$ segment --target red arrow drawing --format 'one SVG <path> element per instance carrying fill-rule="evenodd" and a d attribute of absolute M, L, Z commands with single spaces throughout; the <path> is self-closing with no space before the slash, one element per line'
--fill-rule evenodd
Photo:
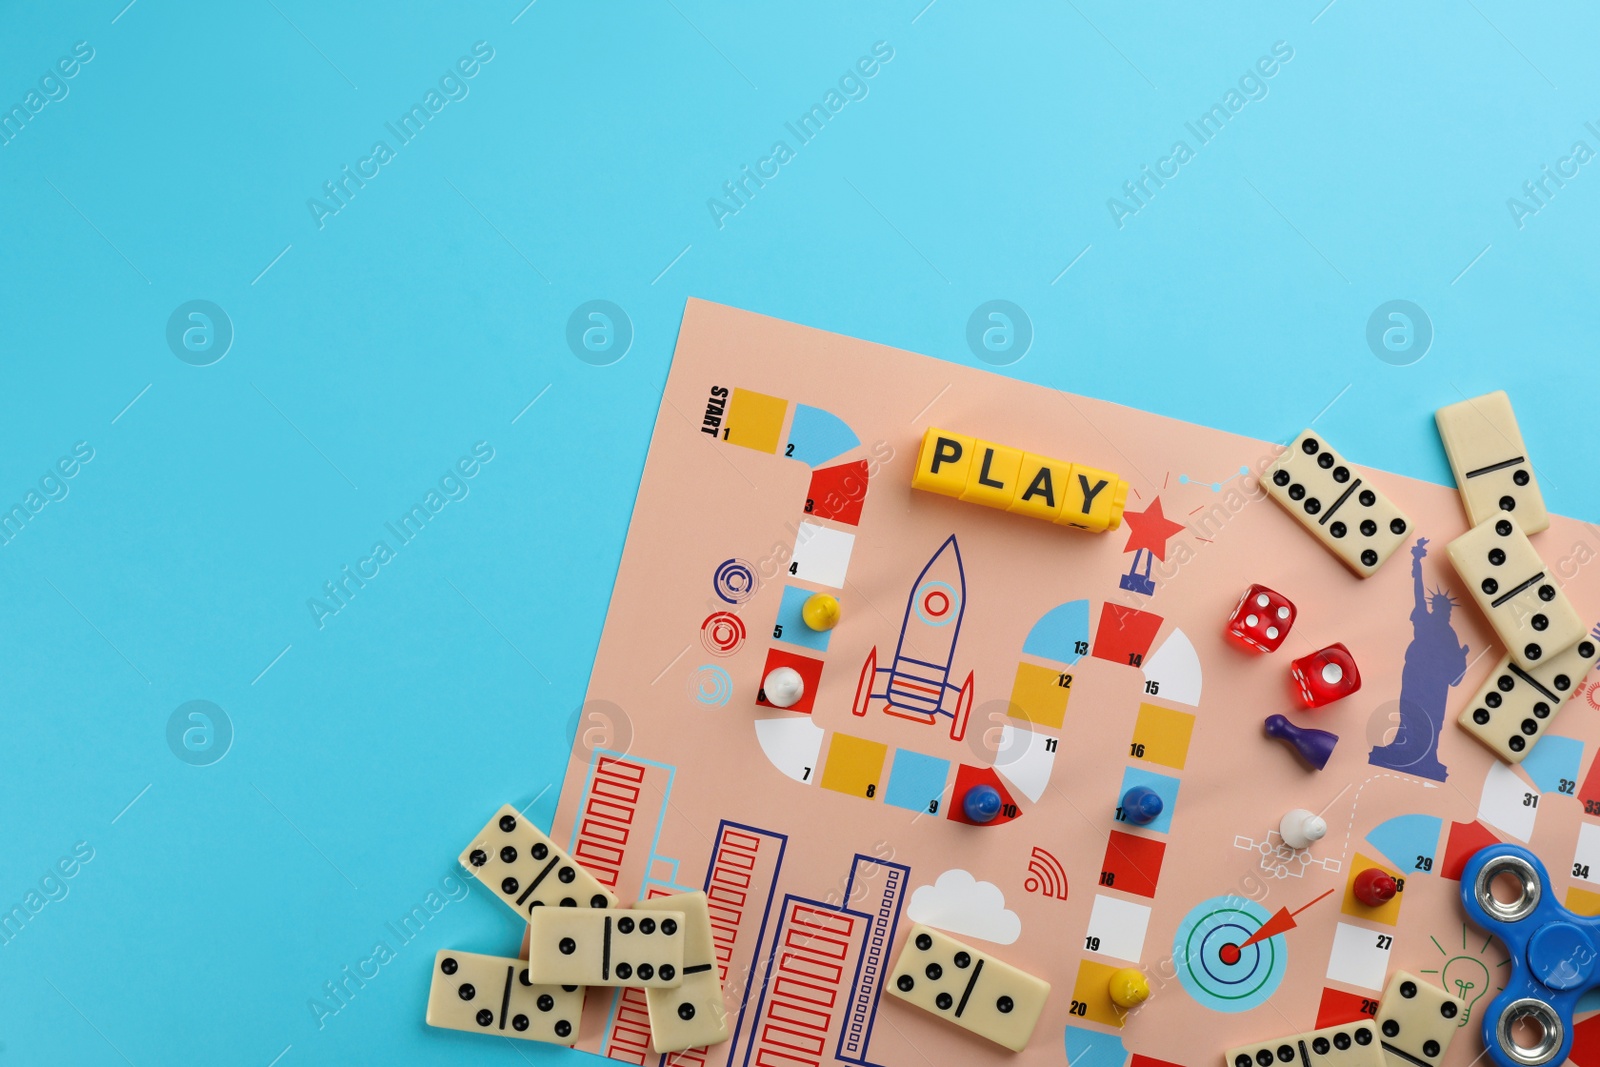
<path fill-rule="evenodd" d="M 1286 908 L 1281 908 L 1249 938 L 1238 946 L 1241 949 L 1264 939 L 1281 934 L 1296 927 L 1294 916 L 1302 912 L 1334 892 L 1330 889 L 1300 908 L 1292 912 Z"/>

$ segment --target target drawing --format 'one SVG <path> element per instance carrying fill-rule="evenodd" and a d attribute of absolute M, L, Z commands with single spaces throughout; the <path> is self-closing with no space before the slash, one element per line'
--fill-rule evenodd
<path fill-rule="evenodd" d="M 732 695 L 732 681 L 730 673 L 722 667 L 704 663 L 689 680 L 689 693 L 699 704 L 711 707 L 721 707 L 728 703 Z"/>
<path fill-rule="evenodd" d="M 960 617 L 959 608 L 959 594 L 949 583 L 930 579 L 918 589 L 913 600 L 917 615 L 930 626 L 941 627 Z"/>
<path fill-rule="evenodd" d="M 740 617 L 730 612 L 716 612 L 707 617 L 702 624 L 701 633 L 701 641 L 706 650 L 717 656 L 731 656 L 743 646 L 746 638 L 746 629 Z"/>
<path fill-rule="evenodd" d="M 735 557 L 726 560 L 717 567 L 713 577 L 713 585 L 716 595 L 727 603 L 736 605 L 746 602 L 754 596 L 759 584 L 752 566 L 746 561 Z"/>
<path fill-rule="evenodd" d="M 1261 1005 L 1277 989 L 1286 972 L 1287 956 L 1282 936 L 1270 936 L 1254 942 L 1251 938 L 1269 918 L 1267 910 L 1250 901 L 1236 896 L 1221 896 L 1202 901 L 1186 915 L 1175 934 L 1173 956 L 1182 987 L 1201 1005 L 1215 1011 L 1233 1013 L 1246 1011 Z"/>

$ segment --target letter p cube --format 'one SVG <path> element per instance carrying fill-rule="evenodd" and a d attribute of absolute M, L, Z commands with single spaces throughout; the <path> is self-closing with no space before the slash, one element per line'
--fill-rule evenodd
<path fill-rule="evenodd" d="M 956 498 L 960 498 L 965 489 L 976 445 L 975 439 L 930 427 L 924 435 L 912 483 L 913 488 Z"/>

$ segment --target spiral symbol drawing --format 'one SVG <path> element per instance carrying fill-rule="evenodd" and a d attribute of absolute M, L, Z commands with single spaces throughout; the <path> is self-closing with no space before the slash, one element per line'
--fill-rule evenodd
<path fill-rule="evenodd" d="M 715 655 L 724 657 L 734 655 L 744 644 L 746 637 L 746 629 L 742 620 L 736 615 L 730 612 L 717 612 L 710 615 L 704 620 L 701 630 L 701 639 L 705 649 Z"/>
<path fill-rule="evenodd" d="M 709 707 L 724 707 L 731 699 L 733 686 L 731 676 L 724 668 L 711 664 L 704 664 L 699 667 L 694 674 L 690 676 L 688 686 L 690 694 L 699 704 Z"/>
<path fill-rule="evenodd" d="M 747 601 L 755 594 L 758 584 L 754 569 L 747 561 L 736 558 L 730 558 L 718 566 L 715 572 L 713 581 L 714 589 L 718 597 L 730 604 L 740 604 Z"/>

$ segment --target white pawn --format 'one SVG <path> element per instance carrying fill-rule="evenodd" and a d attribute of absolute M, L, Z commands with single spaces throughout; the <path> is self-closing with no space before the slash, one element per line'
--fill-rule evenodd
<path fill-rule="evenodd" d="M 804 681 L 797 671 L 789 667 L 778 667 L 769 673 L 763 681 L 762 688 L 767 702 L 779 708 L 789 708 L 801 700 L 805 692 Z"/>
<path fill-rule="evenodd" d="M 1280 822 L 1279 831 L 1284 843 L 1292 849 L 1304 849 L 1322 839 L 1327 831 L 1327 824 L 1322 818 L 1307 810 L 1297 808 L 1286 813 Z"/>

